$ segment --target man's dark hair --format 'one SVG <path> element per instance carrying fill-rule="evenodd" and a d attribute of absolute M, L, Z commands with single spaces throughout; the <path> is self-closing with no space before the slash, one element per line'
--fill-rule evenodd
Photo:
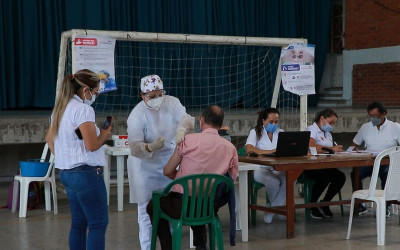
<path fill-rule="evenodd" d="M 224 118 L 224 113 L 222 109 L 218 106 L 216 105 L 210 105 L 204 110 L 201 116 L 202 117 L 203 117 L 205 123 L 211 125 L 216 128 L 218 128 L 222 127 L 223 122 Z"/>
<path fill-rule="evenodd" d="M 368 113 L 372 110 L 377 108 L 380 114 L 386 113 L 387 115 L 387 110 L 382 103 L 378 102 L 372 102 L 374 103 L 370 103 L 367 108 Z"/>

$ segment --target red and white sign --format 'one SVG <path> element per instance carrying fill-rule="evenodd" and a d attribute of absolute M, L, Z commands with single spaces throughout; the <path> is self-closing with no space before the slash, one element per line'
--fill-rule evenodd
<path fill-rule="evenodd" d="M 99 92 L 102 93 L 118 89 L 117 88 L 115 76 L 114 52 L 116 39 L 108 37 L 89 35 L 76 35 L 73 39 L 72 74 L 82 69 L 88 69 L 98 74 L 100 81 Z"/>
<path fill-rule="evenodd" d="M 97 46 L 97 39 L 95 38 L 75 38 L 75 45 L 80 46 Z"/>
<path fill-rule="evenodd" d="M 112 138 L 114 142 L 114 146 L 117 147 L 129 147 L 128 140 L 128 136 L 126 135 L 113 135 Z"/>

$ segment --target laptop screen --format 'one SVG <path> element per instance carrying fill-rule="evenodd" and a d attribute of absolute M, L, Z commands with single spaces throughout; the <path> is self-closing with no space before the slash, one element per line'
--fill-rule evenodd
<path fill-rule="evenodd" d="M 308 154 L 309 143 L 310 137 L 310 131 L 297 131 L 293 132 L 280 132 L 278 136 L 277 146 L 275 156 L 279 157 L 286 156 L 303 156 Z"/>

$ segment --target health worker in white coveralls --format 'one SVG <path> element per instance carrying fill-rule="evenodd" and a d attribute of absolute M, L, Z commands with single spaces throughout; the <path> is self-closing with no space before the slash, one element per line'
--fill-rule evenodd
<path fill-rule="evenodd" d="M 163 169 L 170 157 L 173 153 L 177 144 L 181 143 L 184 139 L 185 134 L 190 132 L 194 126 L 194 117 L 187 114 L 185 108 L 176 97 L 166 95 L 163 87 L 163 83 L 160 77 L 156 75 L 150 75 L 142 78 L 140 83 L 142 101 L 136 105 L 129 115 L 127 122 L 128 140 L 131 150 L 131 156 L 129 156 L 127 165 L 130 191 L 130 203 L 138 203 L 138 217 L 140 245 L 142 250 L 146 250 L 150 249 L 151 241 L 151 221 L 146 211 L 146 207 L 152 196 L 152 191 L 162 191 L 171 180 L 167 177 L 163 175 Z"/>

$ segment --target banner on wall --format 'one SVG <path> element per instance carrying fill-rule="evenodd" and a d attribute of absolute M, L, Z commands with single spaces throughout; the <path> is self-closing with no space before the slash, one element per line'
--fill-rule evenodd
<path fill-rule="evenodd" d="M 315 94 L 315 68 L 314 59 L 315 49 L 315 45 L 311 44 L 305 44 L 297 43 L 295 44 L 291 44 L 286 47 L 282 49 L 280 58 L 282 63 L 281 68 L 281 75 L 283 88 L 287 91 L 299 95 L 304 95 Z"/>
<path fill-rule="evenodd" d="M 117 88 L 115 77 L 114 55 L 115 45 L 115 39 L 107 37 L 97 36 L 78 35 L 74 37 L 73 48 L 73 63 L 72 68 L 74 73 L 82 69 L 88 69 L 98 74 L 100 81 L 100 85 L 99 92 L 102 93 L 118 89 Z"/>

